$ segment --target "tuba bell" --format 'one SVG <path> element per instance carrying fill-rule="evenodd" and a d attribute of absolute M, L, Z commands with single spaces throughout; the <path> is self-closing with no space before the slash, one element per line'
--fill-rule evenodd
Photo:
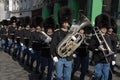
<path fill-rule="evenodd" d="M 90 21 L 89 20 L 85 15 L 81 14 L 80 13 L 80 17 L 79 22 L 72 24 L 72 25 L 68 33 L 64 39 L 58 44 L 57 50 L 57 54 L 61 57 L 66 57 L 72 55 L 72 54 L 81 44 L 85 38 L 85 35 L 79 32 L 80 29 L 85 27 L 89 25 L 90 25 Z"/>

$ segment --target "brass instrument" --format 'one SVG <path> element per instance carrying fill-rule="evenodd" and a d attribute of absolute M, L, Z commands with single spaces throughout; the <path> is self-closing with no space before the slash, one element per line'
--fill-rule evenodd
<path fill-rule="evenodd" d="M 70 30 L 66 36 L 58 45 L 57 50 L 57 54 L 61 57 L 66 57 L 72 55 L 72 54 L 81 44 L 85 38 L 85 35 L 79 32 L 80 29 L 85 27 L 90 24 L 90 22 L 88 18 L 82 14 L 81 16 L 80 23 L 73 24 L 70 29 Z"/>
<path fill-rule="evenodd" d="M 104 54 L 106 57 L 114 54 L 114 53 L 109 46 L 104 37 L 102 33 L 99 29 L 100 28 L 96 27 L 92 30 L 94 30 L 95 35 L 97 38 L 99 42 L 101 47 L 99 48 L 104 49 L 103 46 L 103 44 L 104 42 L 108 51 L 108 54 Z"/>
<path fill-rule="evenodd" d="M 44 35 L 45 39 L 45 42 L 49 42 L 53 39 L 43 31 L 40 32 Z"/>

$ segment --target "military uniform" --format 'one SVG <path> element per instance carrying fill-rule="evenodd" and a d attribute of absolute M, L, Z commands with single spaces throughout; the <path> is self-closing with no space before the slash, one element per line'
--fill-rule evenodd
<path fill-rule="evenodd" d="M 75 52 L 76 54 L 76 56 L 74 60 L 74 63 L 72 75 L 72 80 L 74 78 L 74 74 L 78 69 L 79 71 L 79 67 L 81 72 L 80 76 L 80 80 L 85 80 L 85 75 L 87 74 L 89 66 L 89 52 L 88 45 L 89 47 L 90 38 L 88 39 L 86 38 L 77 49 Z M 87 41 L 87 42 L 86 43 L 86 41 Z"/>
<path fill-rule="evenodd" d="M 22 25 L 19 24 L 17 30 L 15 31 L 15 35 L 14 48 L 13 57 L 18 59 L 19 61 L 21 57 L 22 46 L 21 44 L 23 41 L 23 32 Z"/>
<path fill-rule="evenodd" d="M 45 67 L 48 66 L 47 76 L 47 80 L 51 80 L 52 78 L 53 65 L 53 61 L 51 57 L 50 50 L 51 40 L 49 41 L 45 40 L 42 45 L 42 50 L 41 59 L 42 57 L 41 68 L 40 79 L 43 78 L 44 70 L 45 72 Z M 53 32 L 54 29 L 55 25 L 55 24 L 54 20 L 52 16 L 48 17 L 46 20 L 45 18 L 44 25 L 44 29 L 46 30 L 44 30 L 49 37 L 52 38 L 53 34 L 52 36 Z"/>
<path fill-rule="evenodd" d="M 101 14 L 97 16 L 95 20 L 95 27 L 99 27 L 99 28 L 101 32 L 100 34 L 103 35 L 103 36 L 104 39 L 101 40 L 103 41 L 102 46 L 104 47 L 101 47 L 101 44 L 99 40 L 96 35 L 96 34 L 91 37 L 91 40 L 89 48 L 93 53 L 93 59 L 95 63 L 95 67 L 94 69 L 95 75 L 95 79 L 98 80 L 108 80 L 109 73 L 110 67 L 110 58 L 108 57 L 111 57 L 106 55 L 109 54 L 108 49 L 106 45 L 107 43 L 109 47 L 112 51 L 113 48 L 110 37 L 109 36 L 108 34 L 107 36 L 107 30 L 109 26 L 109 22 L 110 18 L 107 14 Z M 101 36 L 97 36 L 101 39 L 102 38 Z M 106 43 L 105 44 L 104 40 L 105 38 Z M 98 33 L 97 35 L 99 35 Z"/>
<path fill-rule="evenodd" d="M 7 20 L 3 20 L 2 23 L 3 27 L 1 26 L 2 27 L 0 31 L 1 44 L 1 48 L 2 47 L 4 51 L 7 51 L 8 43 L 8 30 L 7 32 L 8 25 L 8 21 Z"/>
<path fill-rule="evenodd" d="M 8 53 L 11 54 L 11 48 L 13 48 L 14 41 L 15 37 L 14 35 L 15 31 L 17 28 L 16 21 L 17 23 L 17 19 L 14 15 L 12 18 L 11 16 L 11 26 L 9 26 L 8 31 L 8 46 L 9 48 Z"/>
<path fill-rule="evenodd" d="M 29 49 L 30 39 L 31 34 L 30 27 L 28 24 L 29 28 L 27 29 L 26 27 L 23 31 L 23 47 L 22 51 L 23 51 L 22 59 L 22 63 L 24 63 L 24 61 L 26 65 L 29 65 L 30 53 Z M 25 60 L 25 56 L 27 56 L 26 63 Z"/>
<path fill-rule="evenodd" d="M 41 62 L 41 51 L 42 43 L 43 43 L 45 38 L 43 34 L 41 33 L 41 29 L 43 26 L 43 18 L 41 17 L 36 17 L 36 31 L 33 32 L 31 36 L 31 44 L 32 42 L 31 46 L 33 51 L 32 50 L 31 57 L 31 61 L 30 66 L 32 69 L 34 61 L 36 60 L 37 64 L 36 63 L 35 69 L 36 73 L 39 73 L 39 69 Z"/>
<path fill-rule="evenodd" d="M 51 54 L 53 57 L 53 59 L 55 63 L 56 76 L 56 80 L 61 80 L 63 76 L 63 79 L 65 80 L 71 80 L 72 65 L 72 57 L 71 55 L 66 57 L 60 57 L 56 52 L 59 42 L 60 42 L 64 39 L 68 32 L 67 29 L 68 31 L 68 26 L 70 26 L 72 21 L 72 12 L 71 8 L 67 7 L 63 7 L 59 10 L 58 17 L 59 24 L 62 29 L 58 30 L 53 33 L 53 35 L 51 43 Z"/>

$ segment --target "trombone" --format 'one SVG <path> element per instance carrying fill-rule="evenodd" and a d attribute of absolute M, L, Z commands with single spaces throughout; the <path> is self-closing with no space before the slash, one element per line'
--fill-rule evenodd
<path fill-rule="evenodd" d="M 102 33 L 98 27 L 96 27 L 92 30 L 94 30 L 95 35 L 97 38 L 99 42 L 100 46 L 100 48 L 103 52 L 104 53 L 104 49 L 103 44 L 104 42 L 108 51 L 108 54 L 107 54 L 103 54 L 107 57 L 114 54 L 114 53 L 109 46 Z"/>

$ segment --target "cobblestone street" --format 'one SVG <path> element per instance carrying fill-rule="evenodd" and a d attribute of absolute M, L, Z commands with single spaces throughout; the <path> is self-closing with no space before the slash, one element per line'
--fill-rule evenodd
<path fill-rule="evenodd" d="M 29 71 L 29 69 L 25 66 L 24 65 L 19 63 L 18 61 L 14 61 L 11 56 L 6 53 L 2 51 L 0 51 L 0 80 L 40 80 L 38 78 L 38 74 L 35 74 L 34 71 Z M 115 67 L 115 71 L 116 71 L 113 75 L 113 80 L 120 80 L 120 54 L 117 54 L 117 67 Z M 78 70 L 75 74 L 75 80 L 79 80 L 79 76 L 80 72 Z M 91 73 L 93 71 L 93 67 L 91 65 L 89 69 L 90 71 Z M 87 75 L 85 80 L 89 80 L 89 76 L 91 75 Z M 45 79 L 46 78 L 42 79 L 45 80 Z"/>
<path fill-rule="evenodd" d="M 2 50 L 0 53 L 0 80 L 29 80 L 28 76 L 29 74 L 30 73 L 25 70 L 24 69 L 24 68 L 20 66 L 18 62 L 13 60 L 11 56 L 6 53 L 5 54 Z"/>

